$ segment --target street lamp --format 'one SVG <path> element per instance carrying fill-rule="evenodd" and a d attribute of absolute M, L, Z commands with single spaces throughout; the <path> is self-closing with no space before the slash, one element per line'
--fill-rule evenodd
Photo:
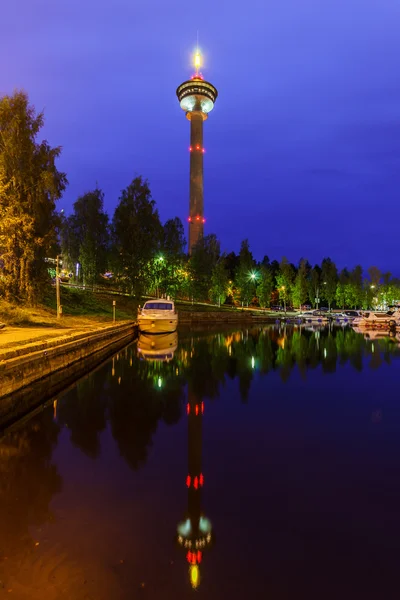
<path fill-rule="evenodd" d="M 286 297 L 284 293 L 283 295 L 284 305 L 284 310 L 286 314 Z M 284 285 L 282 285 L 279 289 L 283 292 L 285 292 L 285 288 L 286 289 Z"/>
<path fill-rule="evenodd" d="M 60 301 L 60 286 L 59 265 L 59 261 L 62 257 L 62 255 L 57 255 L 56 260 L 56 303 L 57 315 L 57 319 L 61 319 L 62 309 Z"/>

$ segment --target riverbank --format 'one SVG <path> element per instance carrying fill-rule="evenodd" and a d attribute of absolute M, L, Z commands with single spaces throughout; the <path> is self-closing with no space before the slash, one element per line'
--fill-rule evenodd
<path fill-rule="evenodd" d="M 186 310 L 188 311 L 179 311 L 179 325 L 202 324 L 207 325 L 213 323 L 213 324 L 234 323 L 248 323 L 257 322 L 274 323 L 279 316 L 276 314 L 270 314 L 263 312 L 248 311 L 248 310 L 243 311 L 239 310 L 229 311 L 218 311 L 218 310 L 203 312 Z"/>
<path fill-rule="evenodd" d="M 130 321 L 120 324 L 103 326 L 96 329 L 67 331 L 45 339 L 41 338 L 25 343 L 7 345 L 0 349 L 0 427 L 6 426 L 56 394 L 62 389 L 86 373 L 134 339 L 136 334 L 136 325 Z"/>

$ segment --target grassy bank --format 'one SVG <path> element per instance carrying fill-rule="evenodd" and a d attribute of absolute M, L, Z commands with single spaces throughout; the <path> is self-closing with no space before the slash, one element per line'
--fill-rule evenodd
<path fill-rule="evenodd" d="M 0 321 L 10 326 L 30 327 L 56 327 L 63 328 L 91 326 L 112 321 L 113 307 L 112 301 L 116 301 L 116 317 L 117 321 L 136 319 L 138 303 L 136 299 L 126 295 L 118 295 L 107 290 L 94 292 L 65 286 L 61 286 L 61 303 L 63 311 L 62 318 L 58 320 L 56 316 L 56 297 L 55 288 L 50 289 L 43 304 L 34 308 L 9 303 L 0 299 Z M 176 301 L 176 307 L 179 312 L 234 312 L 242 309 L 226 306 L 218 307 L 204 303 L 194 303 L 182 301 Z M 146 299 L 143 299 L 140 304 L 144 303 Z"/>
<path fill-rule="evenodd" d="M 70 289 L 62 287 L 61 292 L 61 301 L 63 312 L 61 319 L 57 319 L 56 312 L 56 301 L 54 288 L 50 291 L 43 304 L 34 308 L 13 304 L 0 299 L 0 321 L 10 326 L 33 327 L 56 327 L 63 328 L 91 326 L 112 321 L 112 302 L 116 299 L 116 317 L 118 321 L 125 320 L 134 320 L 137 313 L 137 306 L 135 301 L 129 297 L 121 296 L 116 297 L 106 293 L 95 294 L 89 291 Z"/>

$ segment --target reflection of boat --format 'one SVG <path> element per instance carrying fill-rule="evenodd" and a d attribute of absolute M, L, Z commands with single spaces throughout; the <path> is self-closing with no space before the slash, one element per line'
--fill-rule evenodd
<path fill-rule="evenodd" d="M 393 328 L 400 325 L 400 311 L 398 306 L 392 308 L 394 309 L 387 312 L 377 312 L 371 311 L 363 312 L 361 316 L 354 319 L 353 324 L 354 326 L 362 328 L 373 328 L 378 327 L 389 328 Z"/>
<path fill-rule="evenodd" d="M 143 334 L 140 334 L 137 344 L 138 352 L 139 355 L 148 360 L 155 360 L 167 362 L 173 358 L 175 350 L 177 349 L 178 343 L 178 335 L 176 331 L 172 333 L 162 334 L 156 336 Z"/>
<path fill-rule="evenodd" d="M 162 300 L 150 300 L 145 303 L 142 309 L 139 308 L 138 317 L 138 323 L 139 331 L 147 333 L 167 333 L 176 331 L 178 323 L 178 318 L 173 301 L 160 299 Z"/>
<path fill-rule="evenodd" d="M 387 340 L 393 341 L 395 343 L 400 343 L 400 333 L 395 332 L 392 330 L 389 331 L 381 329 L 379 330 L 372 330 L 366 331 L 365 328 L 357 327 L 353 327 L 353 329 L 356 333 L 363 334 L 364 338 L 370 341 Z"/>
<path fill-rule="evenodd" d="M 329 320 L 325 312 L 317 310 L 309 311 L 302 312 L 296 315 L 296 319 L 302 320 L 303 322 L 310 323 L 325 323 Z"/>

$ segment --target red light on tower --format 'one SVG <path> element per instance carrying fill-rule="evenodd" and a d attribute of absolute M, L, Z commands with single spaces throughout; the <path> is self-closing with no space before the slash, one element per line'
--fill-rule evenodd
<path fill-rule="evenodd" d="M 197 475 L 194 479 L 193 486 L 197 491 L 198 488 L 198 479 Z"/>
<path fill-rule="evenodd" d="M 205 149 L 203 147 L 202 152 L 203 153 L 205 153 Z"/>
<path fill-rule="evenodd" d="M 190 487 L 191 481 L 191 477 L 189 474 L 186 479 L 186 485 L 189 489 Z"/>
<path fill-rule="evenodd" d="M 191 404 L 187 403 L 187 415 L 191 414 L 190 413 L 190 405 Z"/>
<path fill-rule="evenodd" d="M 200 145 L 196 145 L 196 149 L 199 150 L 200 149 Z"/>
<path fill-rule="evenodd" d="M 204 219 L 203 217 L 202 222 L 205 223 L 206 221 L 205 217 Z"/>
<path fill-rule="evenodd" d="M 190 152 L 192 152 L 192 146 L 190 146 L 189 149 Z"/>

